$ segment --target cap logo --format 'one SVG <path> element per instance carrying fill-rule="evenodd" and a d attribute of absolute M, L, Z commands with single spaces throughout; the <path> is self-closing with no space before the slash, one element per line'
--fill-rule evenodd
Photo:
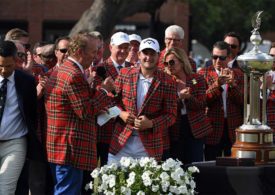
<path fill-rule="evenodd" d="M 154 44 L 155 44 L 155 41 L 151 39 L 148 39 L 144 41 L 144 43 L 148 43 L 149 45 Z"/>

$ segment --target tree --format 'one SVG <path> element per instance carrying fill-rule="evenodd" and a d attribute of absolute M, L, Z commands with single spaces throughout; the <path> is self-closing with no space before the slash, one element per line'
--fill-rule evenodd
<path fill-rule="evenodd" d="M 212 47 L 213 43 L 219 40 L 223 40 L 223 35 L 228 32 L 232 31 L 236 31 L 240 34 L 244 41 L 248 41 L 251 34 L 252 27 L 251 22 L 252 17 L 257 11 L 262 10 L 264 11 L 262 15 L 262 23 L 260 33 L 271 31 L 275 31 L 275 26 L 273 25 L 275 21 L 275 17 L 272 17 L 273 13 L 274 13 L 275 5 L 273 0 L 228 0 L 187 0 L 190 4 L 192 17 L 190 33 L 194 39 L 196 39 L 210 48 Z"/>
<path fill-rule="evenodd" d="M 70 32 L 70 36 L 71 36 L 81 31 L 92 31 L 96 30 L 102 33 L 102 34 L 105 39 L 109 37 L 115 25 L 122 21 L 126 17 L 133 15 L 139 12 L 146 12 L 154 15 L 156 9 L 157 9 L 167 0 L 94 0 L 90 8 L 84 12 L 80 19 Z"/>

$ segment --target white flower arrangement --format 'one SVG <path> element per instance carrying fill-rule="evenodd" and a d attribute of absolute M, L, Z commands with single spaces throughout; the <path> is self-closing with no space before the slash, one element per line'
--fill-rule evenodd
<path fill-rule="evenodd" d="M 175 194 L 195 194 L 195 189 L 196 185 L 192 174 L 199 171 L 197 167 L 189 167 L 185 172 L 181 167 L 182 163 L 180 161 L 171 159 L 171 158 L 160 164 L 153 158 L 144 157 L 138 160 L 128 157 L 124 157 L 116 164 L 106 165 L 100 168 L 94 169 L 91 175 L 94 180 L 87 184 L 87 189 L 92 189 L 94 194 L 98 194 L 115 195 L 119 194 L 128 195 L 134 194 L 141 195 L 146 195 L 148 194 L 153 195 L 166 194 L 170 195 Z"/>

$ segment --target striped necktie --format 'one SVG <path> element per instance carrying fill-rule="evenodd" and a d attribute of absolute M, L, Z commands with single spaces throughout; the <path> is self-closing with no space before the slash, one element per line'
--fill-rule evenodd
<path fill-rule="evenodd" d="M 5 106 L 7 91 L 7 85 L 8 79 L 6 78 L 4 79 L 3 79 L 1 83 L 2 83 L 2 86 L 0 88 L 0 125 L 1 123 L 3 114 Z"/>

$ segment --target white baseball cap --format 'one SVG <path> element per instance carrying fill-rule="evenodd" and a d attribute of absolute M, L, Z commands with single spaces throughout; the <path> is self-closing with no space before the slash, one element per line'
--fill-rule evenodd
<path fill-rule="evenodd" d="M 136 34 L 133 34 L 129 35 L 129 40 L 132 41 L 138 41 L 140 43 L 142 41 L 141 36 L 140 36 Z"/>
<path fill-rule="evenodd" d="M 147 39 L 143 39 L 141 42 L 139 49 L 139 51 L 141 51 L 145 49 L 152 49 L 158 53 L 160 52 L 159 45 L 158 41 L 156 39 L 152 38 L 145 38 Z"/>
<path fill-rule="evenodd" d="M 110 43 L 112 45 L 117 45 L 117 46 L 122 44 L 125 43 L 130 43 L 129 37 L 128 34 L 127 34 L 123 32 L 116 32 L 116 33 L 112 35 Z"/>

